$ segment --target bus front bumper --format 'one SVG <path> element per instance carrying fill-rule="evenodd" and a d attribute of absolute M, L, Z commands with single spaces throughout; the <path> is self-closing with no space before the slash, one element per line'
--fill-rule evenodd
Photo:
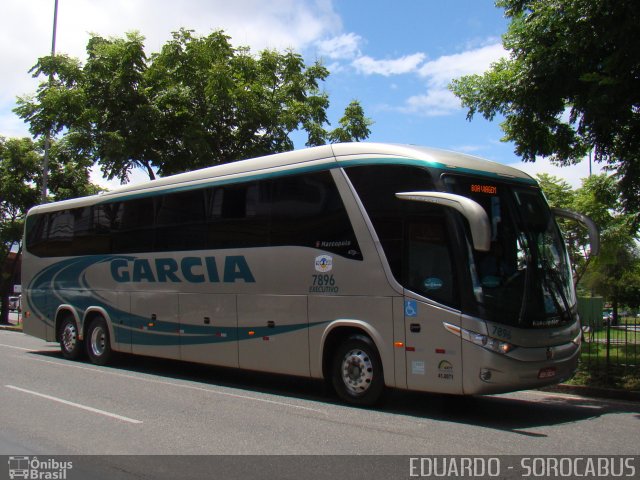
<path fill-rule="evenodd" d="M 481 394 L 492 394 L 543 387 L 563 382 L 573 376 L 577 368 L 580 351 L 580 345 L 573 343 L 552 347 L 532 348 L 525 348 L 521 347 L 506 355 L 493 352 L 468 342 L 463 342 L 463 358 L 465 374 L 463 380 L 463 392 L 468 395 Z"/>

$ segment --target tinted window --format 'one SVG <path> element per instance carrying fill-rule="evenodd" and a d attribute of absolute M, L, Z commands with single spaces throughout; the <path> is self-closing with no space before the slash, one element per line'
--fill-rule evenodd
<path fill-rule="evenodd" d="M 48 224 L 48 249 L 55 251 L 59 255 L 69 255 L 73 250 L 73 241 L 75 217 L 71 210 L 67 209 L 49 215 Z"/>
<path fill-rule="evenodd" d="M 26 226 L 26 236 L 27 250 L 36 255 L 41 256 L 47 256 L 47 243 L 49 215 L 45 214 L 40 214 L 27 217 Z"/>
<path fill-rule="evenodd" d="M 452 251 L 447 230 L 446 219 L 443 209 L 435 208 L 433 212 L 406 218 L 402 273 L 403 283 L 408 289 L 444 304 L 453 306 L 457 305 L 455 290 L 455 273 L 452 260 Z"/>
<path fill-rule="evenodd" d="M 50 256 L 214 249 L 277 246 L 300 246 L 316 248 L 357 259 L 362 259 L 348 216 L 329 171 L 303 175 L 293 175 L 260 181 L 206 188 L 31 216 L 28 221 L 27 236 L 27 250 L 39 256 Z"/>
<path fill-rule="evenodd" d="M 74 218 L 74 223 L 73 246 L 72 250 L 69 254 L 84 254 L 82 255 L 101 253 L 105 247 L 102 242 L 106 239 L 100 237 L 96 230 L 93 218 L 95 210 L 91 207 L 85 207 L 83 208 L 77 208 L 72 210 Z"/>
<path fill-rule="evenodd" d="M 434 184 L 430 174 L 427 170 L 416 167 L 392 165 L 379 165 L 346 168 L 346 172 L 366 210 L 380 241 L 391 270 L 396 280 L 406 288 L 447 305 L 454 306 L 458 304 L 455 286 L 455 278 L 445 210 L 440 206 L 397 199 L 396 193 L 416 191 L 435 191 Z"/>
<path fill-rule="evenodd" d="M 320 172 L 301 176 L 291 176 L 278 178 L 270 181 L 271 199 L 271 245 L 294 245 L 321 249 L 351 258 L 363 259 L 349 219 L 330 172 Z"/>
<path fill-rule="evenodd" d="M 113 253 L 133 253 L 153 251 L 154 239 L 154 200 L 152 196 L 123 202 L 117 209 L 118 215 L 114 223 L 114 228 L 112 231 L 113 242 L 112 247 Z"/>
<path fill-rule="evenodd" d="M 154 247 L 155 251 L 170 251 L 207 249 L 206 205 L 208 190 L 202 189 L 189 191 L 170 194 L 157 197 L 156 204 L 155 243 Z"/>
<path fill-rule="evenodd" d="M 215 249 L 269 246 L 269 211 L 267 185 L 263 182 L 253 182 L 246 184 L 230 185 L 214 188 L 211 193 L 210 200 L 210 209 L 208 221 L 208 242 L 209 248 Z"/>

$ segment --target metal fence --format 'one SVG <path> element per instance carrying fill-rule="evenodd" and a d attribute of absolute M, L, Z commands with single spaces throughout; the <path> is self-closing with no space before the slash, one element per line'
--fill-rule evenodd
<path fill-rule="evenodd" d="M 583 339 L 580 367 L 574 382 L 595 386 L 640 390 L 640 316 L 627 312 L 621 312 L 616 322 L 598 303 L 602 303 L 601 299 L 591 299 L 587 306 L 582 305 L 581 312 Z"/>

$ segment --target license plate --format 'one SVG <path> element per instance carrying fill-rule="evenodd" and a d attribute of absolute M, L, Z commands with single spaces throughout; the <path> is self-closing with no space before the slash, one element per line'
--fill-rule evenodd
<path fill-rule="evenodd" d="M 541 379 L 545 379 L 555 377 L 556 373 L 556 367 L 548 367 L 540 370 L 538 374 L 538 378 Z"/>

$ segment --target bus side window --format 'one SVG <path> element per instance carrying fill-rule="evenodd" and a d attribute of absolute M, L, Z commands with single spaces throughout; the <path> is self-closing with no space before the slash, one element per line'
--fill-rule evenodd
<path fill-rule="evenodd" d="M 404 271 L 406 276 L 404 284 L 409 289 L 441 303 L 452 306 L 457 304 L 455 296 L 455 272 L 452 260 L 445 219 L 444 215 L 438 216 L 434 215 L 408 219 L 406 225 L 407 238 L 405 244 Z"/>
<path fill-rule="evenodd" d="M 48 249 L 48 230 L 50 215 L 52 214 L 45 213 L 28 216 L 26 222 L 26 246 L 28 251 L 38 256 L 46 256 L 49 254 Z"/>
<path fill-rule="evenodd" d="M 371 221 L 382 246 L 386 258 L 393 275 L 398 282 L 403 284 L 406 276 L 403 272 L 404 217 L 407 208 L 412 202 L 401 201 L 396 196 L 396 192 L 434 190 L 434 184 L 430 174 L 427 170 L 417 167 L 402 165 L 368 165 L 345 168 L 345 172 L 352 183 Z"/>
<path fill-rule="evenodd" d="M 157 198 L 156 203 L 155 244 L 154 251 L 170 251 L 207 249 L 205 219 L 205 189 L 198 189 L 189 191 L 167 194 Z"/>
<path fill-rule="evenodd" d="M 252 182 L 248 183 L 227 185 L 213 188 L 210 193 L 207 223 L 207 247 L 212 249 L 225 248 L 236 248 L 265 247 L 269 245 L 269 237 L 268 230 L 269 222 L 266 187 L 265 182 Z"/>
<path fill-rule="evenodd" d="M 153 251 L 154 231 L 154 199 L 150 197 L 124 201 L 120 206 L 122 210 L 120 223 L 113 232 L 113 249 L 114 253 L 128 253 L 149 252 Z"/>
<path fill-rule="evenodd" d="M 321 249 L 356 260 L 362 260 L 362 255 L 349 218 L 332 176 L 328 171 L 297 175 L 291 175 L 270 180 L 271 190 L 270 204 L 271 222 L 270 234 L 272 246 L 297 246 Z"/>

